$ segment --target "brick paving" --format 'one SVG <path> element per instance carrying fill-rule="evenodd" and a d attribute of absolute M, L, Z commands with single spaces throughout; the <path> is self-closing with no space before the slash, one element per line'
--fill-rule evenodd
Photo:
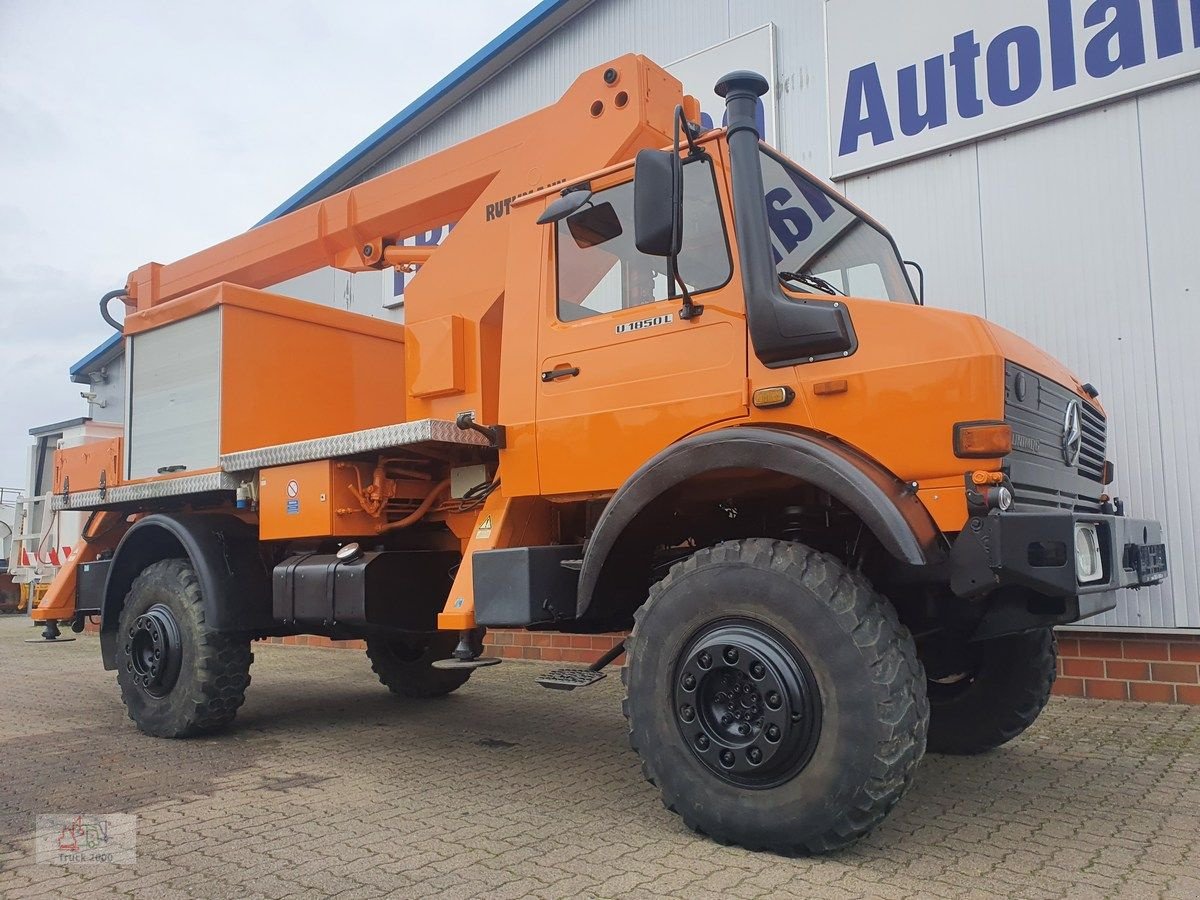
<path fill-rule="evenodd" d="M 0 897 L 345 897 L 690 897 L 1200 897 L 1200 707 L 1056 698 L 1036 727 L 1006 749 L 978 758 L 926 757 L 913 790 L 881 828 L 852 849 L 825 859 L 787 859 L 717 845 L 688 833 L 641 777 L 626 743 L 617 677 L 575 694 L 546 692 L 532 682 L 542 663 L 511 662 L 479 672 L 461 692 L 438 702 L 402 702 L 376 683 L 361 652 L 259 645 L 247 703 L 230 733 L 171 743 L 141 736 L 126 718 L 111 674 L 101 669 L 95 637 L 48 648 L 20 643 L 35 633 L 23 617 L 0 617 Z M 37 813 L 131 813 L 138 816 L 137 867 L 37 865 L 31 832 Z"/>

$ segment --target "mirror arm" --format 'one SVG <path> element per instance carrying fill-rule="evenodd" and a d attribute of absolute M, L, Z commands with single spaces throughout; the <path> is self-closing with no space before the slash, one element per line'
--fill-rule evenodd
<path fill-rule="evenodd" d="M 689 147 L 689 156 L 695 155 L 697 151 L 682 105 L 677 105 L 675 110 L 673 146 L 674 202 L 672 206 L 672 248 L 680 246 L 680 234 L 683 205 L 683 163 L 679 156 L 681 124 L 686 135 Z M 683 304 L 679 314 L 681 319 L 688 320 L 699 317 L 704 311 L 704 305 L 695 304 L 679 272 L 678 265 L 678 251 L 668 258 L 669 280 L 672 285 L 677 284 L 680 290 Z"/>
<path fill-rule="evenodd" d="M 925 278 L 923 268 L 919 263 L 911 260 L 903 260 L 902 264 L 913 268 L 917 273 L 919 277 L 917 301 L 918 305 L 925 306 Z"/>

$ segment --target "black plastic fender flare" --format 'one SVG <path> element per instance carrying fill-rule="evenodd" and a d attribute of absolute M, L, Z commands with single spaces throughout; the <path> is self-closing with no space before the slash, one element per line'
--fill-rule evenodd
<path fill-rule="evenodd" d="M 609 500 L 587 544 L 579 580 L 576 615 L 582 617 L 590 605 L 607 557 L 627 526 L 656 498 L 683 481 L 708 471 L 733 468 L 755 469 L 789 475 L 823 490 L 850 508 L 898 561 L 915 567 L 941 562 L 945 556 L 940 531 L 910 485 L 851 448 L 821 434 L 761 426 L 734 426 L 684 439 L 663 450 L 640 467 Z"/>
<path fill-rule="evenodd" d="M 138 520 L 125 534 L 116 549 L 105 584 L 101 620 L 101 653 L 105 669 L 114 669 L 119 615 L 133 582 L 146 566 L 163 559 L 186 556 L 195 570 L 203 599 L 206 622 L 220 632 L 250 632 L 269 629 L 273 624 L 270 576 L 259 554 L 257 530 L 235 517 L 224 514 L 171 514 L 155 513 Z"/>

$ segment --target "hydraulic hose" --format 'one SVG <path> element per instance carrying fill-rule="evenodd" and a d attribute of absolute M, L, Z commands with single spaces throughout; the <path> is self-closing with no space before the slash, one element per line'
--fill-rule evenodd
<path fill-rule="evenodd" d="M 103 295 L 99 302 L 100 314 L 104 321 L 119 333 L 123 333 L 123 323 L 117 321 L 110 313 L 108 309 L 108 305 L 112 299 L 128 296 L 125 288 L 111 291 Z"/>

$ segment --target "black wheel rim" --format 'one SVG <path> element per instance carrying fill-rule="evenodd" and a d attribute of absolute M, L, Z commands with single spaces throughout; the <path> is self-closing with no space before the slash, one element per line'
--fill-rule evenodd
<path fill-rule="evenodd" d="M 130 626 L 125 637 L 126 670 L 132 675 L 135 684 L 144 692 L 160 699 L 168 694 L 177 680 L 182 662 L 182 643 L 178 624 L 169 608 L 161 604 L 156 604 L 137 617 Z"/>
<path fill-rule="evenodd" d="M 675 669 L 673 694 L 675 719 L 682 737 L 697 760 L 724 782 L 748 788 L 773 788 L 795 777 L 809 762 L 820 734 L 822 706 L 818 687 L 806 659 L 796 646 L 766 624 L 747 619 L 726 619 L 701 628 L 686 646 Z"/>

